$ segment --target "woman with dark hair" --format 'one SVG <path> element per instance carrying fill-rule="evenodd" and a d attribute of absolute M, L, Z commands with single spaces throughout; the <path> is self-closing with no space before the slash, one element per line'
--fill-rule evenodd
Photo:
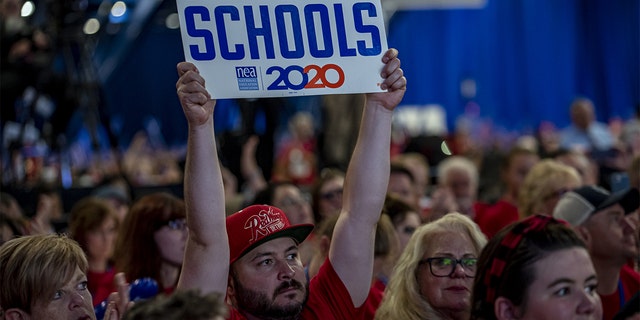
<path fill-rule="evenodd" d="M 501 230 L 485 247 L 480 255 L 473 289 L 471 319 L 571 319 L 580 317 L 586 319 L 602 319 L 602 308 L 600 299 L 596 291 L 597 283 L 596 273 L 584 243 L 573 230 L 560 221 L 548 216 L 534 215 Z"/>
<path fill-rule="evenodd" d="M 117 289 L 114 284 L 115 271 L 112 260 L 119 222 L 116 212 L 112 208 L 106 200 L 101 199 L 94 197 L 88 197 L 81 200 L 74 205 L 70 212 L 69 231 L 71 237 L 76 240 L 85 253 L 88 261 L 87 275 L 88 289 L 92 295 L 94 307 L 98 305 Z"/>
<path fill-rule="evenodd" d="M 182 265 L 187 234 L 186 225 L 186 214 L 184 201 L 168 193 L 161 192 L 147 195 L 136 201 L 127 215 L 119 232 L 114 255 L 117 270 L 125 273 L 130 281 L 148 277 L 157 280 L 160 290 L 170 294 L 176 286 Z"/>

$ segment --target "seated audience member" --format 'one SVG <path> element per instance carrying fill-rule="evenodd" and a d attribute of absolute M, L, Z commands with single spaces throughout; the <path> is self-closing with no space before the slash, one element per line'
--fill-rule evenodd
<path fill-rule="evenodd" d="M 315 223 L 319 223 L 323 220 L 332 216 L 339 214 L 342 204 L 344 180 L 344 172 L 341 170 L 333 168 L 326 168 L 321 171 L 319 176 L 314 183 L 311 189 L 312 205 Z"/>
<path fill-rule="evenodd" d="M 403 201 L 387 194 L 384 206 L 383 213 L 389 216 L 397 234 L 399 242 L 399 249 L 400 253 L 404 249 L 415 230 L 422 224 L 420 215 L 416 209 L 407 204 Z"/>
<path fill-rule="evenodd" d="M 576 170 L 551 159 L 545 159 L 534 165 L 526 176 L 519 192 L 518 201 L 518 210 L 521 218 L 539 214 L 546 215 L 551 215 L 558 201 L 563 194 L 582 185 L 582 181 Z"/>
<path fill-rule="evenodd" d="M 612 194 L 600 187 L 591 185 L 579 188 L 565 194 L 560 200 L 553 213 L 554 218 L 562 219 L 570 223 L 586 243 L 598 277 L 598 284 L 597 291 L 602 300 L 603 311 L 605 320 L 610 320 L 632 296 L 640 290 L 640 274 L 627 264 L 629 260 L 637 259 L 639 254 L 637 243 L 637 231 L 635 225 L 625 217 L 637 210 L 640 204 L 640 193 L 634 188 L 625 190 Z"/>
<path fill-rule="evenodd" d="M 129 186 L 124 178 L 114 178 L 109 183 L 95 189 L 91 196 L 106 200 L 109 205 L 114 209 L 119 223 L 123 222 L 130 208 L 131 199 Z"/>
<path fill-rule="evenodd" d="M 243 178 L 243 182 L 239 190 L 238 186 L 239 180 L 232 171 L 221 165 L 223 183 L 225 190 L 225 204 L 227 214 L 231 214 L 239 210 L 252 201 L 255 197 L 257 192 L 261 191 L 267 187 L 267 182 L 264 177 L 261 169 L 258 165 L 256 158 L 256 152 L 258 145 L 260 139 L 256 136 L 250 136 L 242 146 L 240 162 L 240 172 Z"/>
<path fill-rule="evenodd" d="M 95 197 L 89 197 L 82 199 L 73 206 L 70 213 L 69 228 L 70 235 L 80 246 L 86 254 L 88 265 L 86 272 L 89 292 L 93 295 L 93 305 L 96 306 L 108 297 L 110 293 L 115 291 L 114 281 L 114 277 L 116 273 L 112 261 L 119 222 L 118 218 L 116 214 L 106 201 Z"/>
<path fill-rule="evenodd" d="M 8 193 L 0 192 L 0 212 L 4 212 L 7 217 L 20 221 L 25 219 L 24 213 L 22 208 L 18 202 L 15 197 Z"/>
<path fill-rule="evenodd" d="M 481 229 L 489 239 L 492 237 L 501 229 L 507 225 L 520 219 L 517 206 L 517 202 L 523 181 L 532 168 L 539 160 L 538 156 L 533 150 L 518 147 L 514 147 L 509 153 L 504 160 L 504 162 L 500 169 L 500 177 L 504 186 L 503 196 L 495 203 L 482 209 L 476 217 L 476 221 Z"/>
<path fill-rule="evenodd" d="M 129 309 L 124 314 L 123 320 L 223 320 L 228 313 L 226 305 L 222 302 L 221 293 L 212 293 L 204 295 L 194 290 L 189 290 L 185 291 L 178 291 L 170 295 L 158 295 L 153 298 L 144 300 L 137 302 Z"/>
<path fill-rule="evenodd" d="M 431 207 L 428 214 L 427 221 L 434 220 L 450 212 L 458 212 L 466 215 L 474 219 L 478 208 L 477 199 L 478 177 L 478 170 L 475 164 L 470 160 L 462 156 L 450 156 L 438 164 L 437 187 L 432 196 Z"/>
<path fill-rule="evenodd" d="M 156 280 L 162 293 L 172 293 L 177 283 L 183 261 L 187 234 L 185 206 L 184 201 L 168 193 L 161 192 L 147 195 L 134 202 L 119 231 L 114 254 L 116 270 L 125 273 L 130 281 L 147 277 Z"/>
<path fill-rule="evenodd" d="M 303 191 L 295 185 L 289 182 L 269 182 L 266 188 L 258 192 L 253 200 L 252 204 L 267 204 L 275 206 L 282 209 L 292 224 L 298 224 L 313 223 L 314 221 L 311 206 Z"/>
<path fill-rule="evenodd" d="M 289 137 L 280 142 L 275 158 L 272 176 L 272 181 L 289 181 L 305 190 L 312 185 L 317 176 L 318 166 L 317 152 L 314 123 L 312 115 L 306 111 L 298 111 L 288 119 L 288 131 Z"/>
<path fill-rule="evenodd" d="M 602 310 L 599 297 L 596 291 L 599 280 L 583 241 L 567 226 L 549 216 L 535 215 L 503 228 L 496 236 L 491 239 L 480 255 L 473 290 L 473 297 L 471 319 L 570 319 L 579 318 L 598 320 L 602 319 Z"/>
<path fill-rule="evenodd" d="M 64 320 L 79 319 L 96 319 L 93 306 L 91 294 L 88 290 L 85 272 L 87 268 L 87 261 L 83 252 L 76 242 L 66 236 L 56 235 L 33 235 L 10 240 L 0 247 L 0 318 L 10 320 L 39 319 Z M 105 314 L 105 319 L 112 320 L 119 319 L 121 314 L 129 307 L 128 284 L 124 281 L 124 277 L 121 273 L 116 279 L 118 291 L 110 296 L 108 307 Z"/>
<path fill-rule="evenodd" d="M 473 279 L 476 274 L 476 260 L 487 240 L 475 223 L 465 215 L 457 213 L 450 213 L 417 229 L 399 258 L 392 274 L 381 304 L 376 313 L 376 319 L 468 319 L 470 314 Z"/>
<path fill-rule="evenodd" d="M 414 188 L 417 194 L 420 212 L 428 210 L 430 200 L 427 194 L 430 183 L 430 167 L 426 158 L 423 154 L 416 152 L 408 152 L 406 153 L 402 153 L 397 155 L 392 158 L 392 163 L 397 163 L 402 165 L 410 171 L 411 171 L 414 181 Z"/>
<path fill-rule="evenodd" d="M 253 204 L 266 204 L 275 206 L 279 208 L 285 213 L 291 224 L 295 225 L 300 224 L 313 224 L 314 220 L 311 205 L 302 190 L 291 182 L 269 182 L 266 188 L 258 192 L 253 200 Z M 299 246 L 299 255 L 304 265 L 306 265 L 312 257 L 314 249 L 314 240 L 312 236 Z"/>
<path fill-rule="evenodd" d="M 388 185 L 387 194 L 392 195 L 400 199 L 417 210 L 419 207 L 419 201 L 420 199 L 415 185 L 415 181 L 412 172 L 403 165 L 395 163 L 391 163 L 390 170 L 389 184 Z"/>
<path fill-rule="evenodd" d="M 584 153 L 579 151 L 573 150 L 560 150 L 553 155 L 553 160 L 554 159 L 561 163 L 569 166 L 574 168 L 578 172 L 582 179 L 584 185 L 598 184 L 597 183 L 599 179 L 599 174 L 598 165 L 594 162 Z"/>
<path fill-rule="evenodd" d="M 35 213 L 27 225 L 27 234 L 50 234 L 56 232 L 53 222 L 58 221 L 63 218 L 63 209 L 62 202 L 59 191 L 55 187 L 43 184 L 36 188 L 36 204 Z"/>
<path fill-rule="evenodd" d="M 614 147 L 615 141 L 607 125 L 596 121 L 594 106 L 590 99 L 582 97 L 574 99 L 571 105 L 570 110 L 571 125 L 560 131 L 560 147 L 565 149 L 576 150 L 584 152 L 588 152 L 607 151 Z"/>
<path fill-rule="evenodd" d="M 4 243 L 12 239 L 23 235 L 24 227 L 22 223 L 18 221 L 11 217 L 7 216 L 4 212 L 0 211 L 0 247 Z"/>
<path fill-rule="evenodd" d="M 311 224 L 292 225 L 283 211 L 273 206 L 261 205 L 250 206 L 225 218 L 224 211 L 224 194 L 218 162 L 210 160 L 218 157 L 213 124 L 213 109 L 216 103 L 204 87 L 204 81 L 193 64 L 186 62 L 178 64 L 179 79 L 176 88 L 189 128 L 189 138 L 185 178 L 185 191 L 189 228 L 189 234 L 183 267 L 178 288 L 182 290 L 199 289 L 204 293 L 215 292 L 226 292 L 226 300 L 230 305 L 230 319 L 299 319 L 311 318 L 334 319 L 358 319 L 370 292 L 373 266 L 375 228 L 381 214 L 389 176 L 389 148 L 393 111 L 400 102 L 406 89 L 406 81 L 395 49 L 390 49 L 383 55 L 380 87 L 384 92 L 368 93 L 357 142 L 346 174 L 343 206 L 336 223 L 328 257 L 316 276 L 307 284 L 297 247 L 313 229 Z"/>

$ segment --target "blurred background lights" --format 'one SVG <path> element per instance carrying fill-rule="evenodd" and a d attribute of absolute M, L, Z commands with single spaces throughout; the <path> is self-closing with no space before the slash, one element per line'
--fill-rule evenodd
<path fill-rule="evenodd" d="M 441 150 L 443 153 L 444 154 L 449 156 L 453 154 L 452 153 L 449 148 L 446 142 L 444 141 L 442 141 L 441 146 Z"/>
<path fill-rule="evenodd" d="M 177 13 L 171 13 L 173 14 L 169 14 L 165 20 L 165 24 L 168 29 L 178 29 L 179 27 L 179 18 Z"/>
<path fill-rule="evenodd" d="M 113 24 L 118 24 L 126 22 L 128 18 L 129 14 L 127 6 L 125 2 L 121 1 L 116 1 L 111 8 L 109 16 L 109 22 Z"/>
<path fill-rule="evenodd" d="M 23 5 L 21 9 L 21 15 L 22 17 L 26 17 L 30 16 L 34 13 L 35 9 L 34 3 L 31 1 L 26 1 Z"/>
<path fill-rule="evenodd" d="M 123 16 L 126 12 L 127 11 L 127 7 L 125 3 L 122 1 L 117 1 L 113 6 L 111 9 L 111 15 L 115 17 L 119 17 Z"/>
<path fill-rule="evenodd" d="M 85 23 L 83 28 L 83 32 L 88 35 L 90 35 L 94 34 L 98 32 L 100 28 L 100 22 L 95 18 L 89 18 Z"/>

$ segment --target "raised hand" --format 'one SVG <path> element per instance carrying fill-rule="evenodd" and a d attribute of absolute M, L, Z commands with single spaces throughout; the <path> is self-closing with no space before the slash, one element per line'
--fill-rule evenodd
<path fill-rule="evenodd" d="M 381 77 L 385 80 L 380 84 L 380 88 L 388 92 L 372 93 L 367 94 L 367 100 L 383 106 L 389 110 L 394 110 L 396 106 L 400 103 L 406 90 L 406 85 L 407 81 L 400 66 L 401 65 L 397 50 L 392 48 L 387 51 L 381 60 L 385 65 L 381 72 Z"/>
<path fill-rule="evenodd" d="M 194 126 L 204 125 L 212 116 L 216 101 L 212 99 L 205 87 L 205 80 L 199 73 L 197 69 L 192 63 L 186 62 L 180 62 L 177 67 L 179 78 L 176 84 L 177 93 L 189 125 Z"/>

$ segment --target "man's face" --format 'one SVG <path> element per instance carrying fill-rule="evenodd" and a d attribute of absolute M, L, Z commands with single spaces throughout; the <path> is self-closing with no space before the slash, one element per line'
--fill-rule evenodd
<path fill-rule="evenodd" d="M 87 279 L 85 274 L 77 267 L 72 279 L 62 287 L 57 289 L 53 297 L 41 297 L 40 303 L 36 303 L 32 306 L 31 315 L 31 319 L 68 320 L 95 320 L 96 318 L 92 304 L 92 297 L 87 287 Z"/>
<path fill-rule="evenodd" d="M 590 235 L 590 252 L 594 260 L 618 262 L 623 264 L 629 259 L 636 258 L 638 254 L 635 237 L 635 227 L 625 216 L 623 208 L 618 203 L 594 214 L 585 222 L 584 226 L 588 231 Z"/>
<path fill-rule="evenodd" d="M 260 317 L 279 319 L 295 318 L 302 310 L 308 295 L 308 288 L 302 264 L 299 258 L 297 245 L 291 238 L 281 237 L 267 242 L 257 247 L 239 259 L 232 265 L 231 276 L 228 289 L 228 294 L 238 311 Z"/>

